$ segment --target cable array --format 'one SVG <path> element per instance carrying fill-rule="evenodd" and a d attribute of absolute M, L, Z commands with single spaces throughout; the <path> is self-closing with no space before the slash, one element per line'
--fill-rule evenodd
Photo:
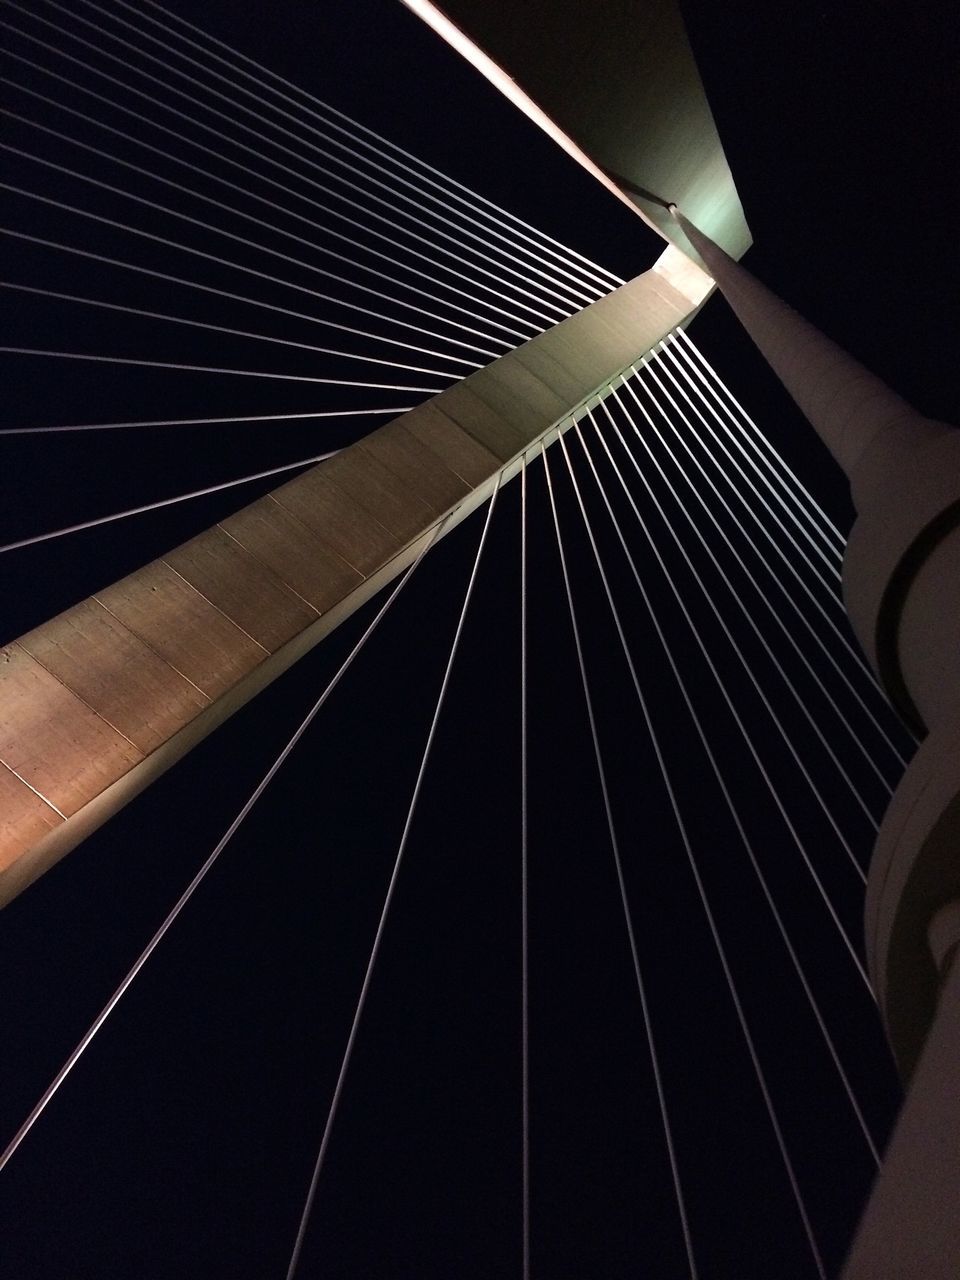
<path fill-rule="evenodd" d="M 677 1073 L 680 1015 L 649 933 L 650 904 L 704 944 L 750 1095 L 777 1160 L 769 1174 L 805 1247 L 810 1274 L 824 1278 L 831 1266 L 790 1096 L 757 1007 L 758 979 L 745 963 L 738 931 L 757 932 L 757 965 L 783 965 L 805 1062 L 824 1068 L 837 1127 L 850 1126 L 849 1157 L 877 1166 L 880 1135 L 837 1011 L 836 987 L 860 1020 L 873 1015 L 857 930 L 867 855 L 892 784 L 911 748 L 850 637 L 839 592 L 843 535 L 683 329 L 612 381 L 594 409 L 579 408 L 550 454 L 538 445 L 520 462 L 518 486 L 494 491 L 487 508 L 345 1042 L 337 1045 L 333 1088 L 286 1272 L 292 1280 L 308 1247 L 324 1248 L 313 1212 L 324 1191 L 329 1150 L 349 1121 L 343 1098 L 403 867 L 417 857 L 417 810 L 437 760 L 433 750 L 442 712 L 459 694 L 452 676 L 475 594 L 482 594 L 481 558 L 516 491 L 520 552 L 512 571 L 496 566 L 503 595 L 516 572 L 519 628 L 494 640 L 518 667 L 519 810 L 512 830 L 490 839 L 516 849 L 516 899 L 502 908 L 517 937 L 516 1162 L 507 1173 L 519 1209 L 518 1272 L 536 1276 L 551 1172 L 537 1163 L 538 1049 L 537 1015 L 546 1000 L 536 959 L 543 942 L 547 856 L 532 794 L 547 792 L 551 752 L 575 750 L 598 790 L 587 843 L 609 848 L 617 916 L 595 925 L 625 935 L 622 981 L 636 1007 L 631 1066 L 652 1100 L 658 1128 L 632 1140 L 637 1161 L 663 1159 L 674 1217 L 662 1227 L 666 1251 L 692 1280 L 709 1271 L 697 1182 L 699 1152 L 682 1117 L 700 1088 L 697 1062 Z M 63 421 L 41 420 L 25 376 L 0 445 L 164 437 L 188 455 L 211 429 L 267 428 L 289 451 L 256 470 L 38 532 L 6 531 L 0 553 L 15 552 L 300 470 L 338 451 L 317 449 L 315 430 L 391 418 L 610 291 L 619 278 L 157 4 L 3 0 L 3 79 L 12 105 L 2 143 L 10 221 L 0 232 L 19 249 L 13 277 L 0 285 L 20 308 L 17 330 L 0 352 L 18 370 L 63 369 Z M 3 1171 L 257 803 L 441 532 L 436 529 L 0 1155 Z M 534 697 L 537 673 L 553 663 L 557 695 L 583 703 L 588 742 L 558 747 L 548 701 Z M 572 640 L 570 667 L 537 638 L 537 606 L 552 556 L 559 571 L 553 620 Z M 161 417 L 137 411 L 174 374 L 183 385 Z M 725 888 L 758 904 L 736 927 Z M 627 786 L 625 760 L 635 749 L 649 764 Z M 819 955 L 832 956 L 829 984 Z"/>

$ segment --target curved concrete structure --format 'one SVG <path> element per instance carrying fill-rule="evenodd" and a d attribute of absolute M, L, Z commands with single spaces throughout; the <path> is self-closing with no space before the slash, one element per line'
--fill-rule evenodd
<path fill-rule="evenodd" d="M 960 431 L 922 416 L 741 268 L 676 210 L 676 216 L 751 337 L 849 477 L 858 515 L 844 559 L 844 593 L 851 624 L 895 707 L 923 741 L 894 794 L 879 831 L 868 877 L 865 919 L 868 969 L 908 1096 L 844 1273 L 847 1280 L 908 1279 L 951 1280 L 960 1273 L 960 1094 L 960 965 L 953 956 L 960 938 L 960 722 Z"/>

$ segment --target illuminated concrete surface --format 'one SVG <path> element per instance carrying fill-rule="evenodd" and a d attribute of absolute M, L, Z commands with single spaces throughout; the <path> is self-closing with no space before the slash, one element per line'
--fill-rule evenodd
<path fill-rule="evenodd" d="M 489 496 L 499 476 L 513 475 L 522 455 L 697 309 L 713 282 L 669 249 L 653 269 L 149 565 L 103 590 L 0 650 L 0 902 L 6 902 L 78 843 L 412 562 L 440 523 L 445 533 Z"/>
<path fill-rule="evenodd" d="M 583 166 L 663 236 L 691 255 L 696 253 L 660 200 L 678 203 L 694 223 L 737 259 L 752 243 L 744 212 L 729 168 L 676 0 L 584 0 L 560 5 L 553 0 L 440 0 L 403 0 Z"/>

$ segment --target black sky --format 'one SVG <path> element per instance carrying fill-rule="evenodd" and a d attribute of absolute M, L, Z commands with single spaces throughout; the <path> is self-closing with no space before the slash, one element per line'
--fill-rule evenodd
<path fill-rule="evenodd" d="M 268 1277 L 283 1273 L 479 529 L 474 517 L 435 549 L 353 671 L 0 1181 L 0 1275 L 14 1277 Z M 497 514 L 304 1256 L 304 1277 L 482 1277 L 519 1275 L 518 492 L 510 486 Z M 694 48 L 755 240 L 745 264 L 928 414 L 957 421 L 955 212 L 957 37 L 948 14 L 892 4 L 719 7 L 684 5 Z M 684 1276 L 683 1256 L 603 822 L 541 473 L 531 476 L 531 863 L 533 1262 L 541 1277 Z M 607 622 L 597 622 L 587 642 L 684 1178 L 701 1274 L 721 1280 L 815 1275 L 723 985 Z M 364 627 L 365 610 L 5 912 L 2 919 L 3 1138 L 14 1130 Z M 623 277 L 645 270 L 660 249 L 656 240 L 396 3 L 216 3 L 177 11 Z M 692 831 L 829 1270 L 837 1269 L 872 1171 L 751 881 L 704 785 L 673 691 L 657 673 L 650 695 L 672 768 L 685 784 Z M 349 442 L 371 425 L 356 423 L 8 438 L 0 443 L 1 542 Z M 309 403 L 301 386 L 233 387 L 200 375 L 111 371 L 5 359 L 6 424 L 218 413 L 292 411 Z M 1 557 L 4 642 L 204 527 L 240 503 L 229 495 Z M 896 1109 L 897 1087 L 878 1024 L 759 795 L 750 822 L 873 1131 L 882 1139 Z M 713 298 L 690 332 L 843 529 L 852 519 L 842 480 L 719 299 Z M 95 328 L 89 316 L 17 300 L 8 312 L 17 345 L 141 349 L 147 329 Z M 839 866 L 771 736 L 764 748 L 859 941 L 859 888 Z M 21 247 L 10 258 L 9 277 L 120 300 L 128 283 Z M 604 617 L 559 456 L 551 460 L 584 612 Z M 756 787 L 728 729 L 716 732 L 742 794 Z M 52 220 L 6 196 L 5 222 L 42 233 Z M 656 649 L 649 627 L 631 604 L 629 632 L 644 660 Z M 241 343 L 220 345 L 224 364 L 266 359 Z M 157 309 L 182 309 L 184 295 L 157 285 Z M 844 814 L 865 860 L 870 839 Z"/>

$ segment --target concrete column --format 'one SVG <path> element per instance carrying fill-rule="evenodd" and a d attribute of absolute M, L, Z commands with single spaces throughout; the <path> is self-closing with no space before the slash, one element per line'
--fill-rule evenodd
<path fill-rule="evenodd" d="M 923 741 L 894 794 L 879 831 L 868 878 L 865 915 L 868 966 L 890 1042 L 909 1093 L 844 1274 L 846 1280 L 951 1280 L 960 1275 L 960 963 L 952 958 L 960 935 L 960 732 L 960 431 L 921 415 L 750 275 L 674 209 L 674 215 L 747 331 L 848 476 L 858 515 L 844 558 L 844 596 L 851 624 L 895 707 Z"/>
<path fill-rule="evenodd" d="M 960 1251 L 960 975 L 957 951 L 960 940 L 960 901 L 953 901 L 936 913 L 930 927 L 931 953 L 942 983 L 936 1012 L 880 1172 L 842 1274 L 844 1280 L 957 1280 Z"/>
<path fill-rule="evenodd" d="M 188 542 L 0 649 L 0 905 L 10 899 L 107 819 L 412 562 L 428 538 L 449 531 L 519 467 L 522 455 L 557 433 L 615 377 L 697 309 L 713 281 L 671 247 L 651 270 Z"/>

